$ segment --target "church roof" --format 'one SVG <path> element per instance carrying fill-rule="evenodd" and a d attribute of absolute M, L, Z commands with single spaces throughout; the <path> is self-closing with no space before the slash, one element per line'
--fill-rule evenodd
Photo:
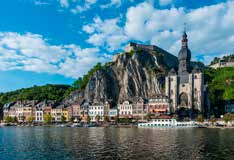
<path fill-rule="evenodd" d="M 201 70 L 196 64 L 194 68 L 192 71 L 192 73 L 200 73 L 201 71 Z"/>
<path fill-rule="evenodd" d="M 173 68 L 169 71 L 169 75 L 176 75 L 177 74 L 174 68 Z"/>

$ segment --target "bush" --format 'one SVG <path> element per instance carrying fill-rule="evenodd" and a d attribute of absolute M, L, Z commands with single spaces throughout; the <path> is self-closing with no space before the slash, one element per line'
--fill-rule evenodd
<path fill-rule="evenodd" d="M 232 114 L 228 113 L 226 113 L 223 118 L 224 122 L 227 123 L 233 120 L 233 118 Z"/>
<path fill-rule="evenodd" d="M 50 124 L 52 121 L 52 116 L 49 114 L 45 114 L 44 116 L 44 120 L 46 124 Z"/>
<path fill-rule="evenodd" d="M 8 123 L 12 123 L 13 122 L 13 118 L 9 116 L 6 116 L 4 119 L 5 122 Z"/>
<path fill-rule="evenodd" d="M 215 116 L 211 116 L 210 120 L 212 124 L 213 126 L 215 122 L 216 124 L 216 120 Z"/>
<path fill-rule="evenodd" d="M 203 123 L 204 121 L 204 119 L 202 115 L 199 115 L 196 120 L 198 122 Z"/>

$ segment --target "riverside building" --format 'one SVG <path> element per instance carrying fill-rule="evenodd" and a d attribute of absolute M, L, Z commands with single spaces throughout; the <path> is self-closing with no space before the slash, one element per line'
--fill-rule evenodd
<path fill-rule="evenodd" d="M 156 116 L 161 115 L 169 114 L 171 113 L 170 110 L 171 110 L 170 107 L 170 101 L 168 97 L 164 95 L 158 95 L 153 98 L 149 99 L 149 101 L 147 105 L 148 111 L 148 113 L 150 113 Z"/>
<path fill-rule="evenodd" d="M 125 101 L 121 104 L 118 104 L 119 117 L 122 118 L 132 118 L 133 111 L 133 107 L 132 103 L 131 105 L 129 101 Z"/>
<path fill-rule="evenodd" d="M 132 107 L 133 109 L 133 118 L 134 118 L 140 121 L 144 121 L 144 119 L 148 112 L 147 110 L 147 106 L 146 102 L 147 104 L 146 100 L 141 97 L 137 97 L 136 101 L 135 102 Z"/>
<path fill-rule="evenodd" d="M 97 118 L 99 115 L 99 121 L 104 121 L 105 112 L 106 113 L 109 111 L 106 111 L 106 108 L 104 104 L 99 102 L 96 102 L 94 103 L 90 106 L 89 107 L 89 115 L 91 119 L 92 122 L 94 122 L 98 120 Z"/>

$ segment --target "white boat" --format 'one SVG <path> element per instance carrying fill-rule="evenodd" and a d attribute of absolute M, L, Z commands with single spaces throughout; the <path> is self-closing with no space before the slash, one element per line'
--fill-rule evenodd
<path fill-rule="evenodd" d="M 173 127 L 198 127 L 198 126 L 195 121 L 181 122 L 179 122 L 175 119 L 154 119 L 149 122 L 143 123 L 138 123 L 138 127 L 159 127 L 161 128 L 166 127 L 170 127 L 168 128 Z"/>

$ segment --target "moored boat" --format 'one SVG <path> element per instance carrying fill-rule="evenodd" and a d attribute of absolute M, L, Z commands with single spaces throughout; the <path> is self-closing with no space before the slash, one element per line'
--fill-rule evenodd
<path fill-rule="evenodd" d="M 145 123 L 138 123 L 138 127 L 158 127 L 162 128 L 165 127 L 170 127 L 168 128 L 173 127 L 171 128 L 176 127 L 184 127 L 182 128 L 189 127 L 187 128 L 192 127 L 197 127 L 199 126 L 195 123 L 197 122 L 192 121 L 184 122 L 179 122 L 175 119 L 154 119 L 150 121 Z"/>

